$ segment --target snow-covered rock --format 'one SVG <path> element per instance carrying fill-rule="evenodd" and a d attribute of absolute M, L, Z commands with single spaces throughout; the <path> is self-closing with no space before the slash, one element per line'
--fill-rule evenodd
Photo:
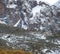
<path fill-rule="evenodd" d="M 0 24 L 5 24 L 5 25 L 7 24 L 3 21 L 0 21 Z"/>
<path fill-rule="evenodd" d="M 8 25 L 11 25 L 15 27 L 19 27 L 20 29 L 23 28 L 23 29 L 26 29 L 26 30 L 29 29 L 30 30 L 30 29 L 36 29 L 36 30 L 44 30 L 45 32 L 46 30 L 51 30 L 52 27 L 55 26 L 55 28 L 58 28 L 58 26 L 56 26 L 59 23 L 55 21 L 58 21 L 58 18 L 60 17 L 59 15 L 60 15 L 60 8 L 58 8 L 57 6 L 54 5 L 49 5 L 49 3 L 46 3 L 46 1 L 48 2 L 47 0 L 44 1 L 41 1 L 41 0 L 14 0 L 12 1 L 12 0 L 7 1 L 7 4 L 5 0 L 6 8 L 7 10 L 6 18 L 7 18 L 6 20 L 3 19 L 4 22 L 7 23 Z M 54 2 L 55 3 L 55 1 Z M 40 3 L 38 4 L 38 3 Z M 8 19 L 8 20 L 7 19 Z M 8 22 L 8 23 L 7 23 Z"/>

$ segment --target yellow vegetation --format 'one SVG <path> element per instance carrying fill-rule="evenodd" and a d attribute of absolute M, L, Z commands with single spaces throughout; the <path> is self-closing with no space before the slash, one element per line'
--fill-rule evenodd
<path fill-rule="evenodd" d="M 6 50 L 0 49 L 0 54 L 33 54 L 30 52 L 26 52 L 22 50 Z"/>

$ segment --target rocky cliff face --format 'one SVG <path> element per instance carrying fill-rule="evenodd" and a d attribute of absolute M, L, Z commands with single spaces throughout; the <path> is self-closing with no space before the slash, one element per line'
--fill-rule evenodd
<path fill-rule="evenodd" d="M 1 20 L 2 21 L 6 23 L 8 25 L 20 28 L 21 29 L 22 28 L 28 30 L 35 30 L 48 31 L 53 31 L 60 30 L 59 28 L 60 28 L 59 24 L 60 24 L 59 20 L 60 22 L 60 8 L 54 5 L 51 5 L 50 7 L 50 5 L 46 3 L 41 1 L 40 1 L 38 4 L 36 0 L 31 1 L 33 0 L 15 0 L 11 1 L 13 0 L 7 0 L 9 1 L 5 0 L 5 2 L 3 1 L 0 3 L 4 3 L 6 8 L 6 13 L 4 17 L 2 18 L 0 18 Z"/>

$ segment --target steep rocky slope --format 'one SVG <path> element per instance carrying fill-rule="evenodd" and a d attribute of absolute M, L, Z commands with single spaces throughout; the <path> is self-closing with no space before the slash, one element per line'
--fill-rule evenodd
<path fill-rule="evenodd" d="M 3 5 L 1 6 L 0 7 L 0 24 L 1 22 L 0 27 L 0 48 L 15 49 L 21 49 L 26 51 L 33 52 L 33 54 L 59 54 L 60 52 L 60 8 L 54 5 L 50 5 L 47 3 L 40 1 L 38 4 L 36 0 L 0 0 L 0 5 Z M 1 12 L 2 8 L 3 10 L 5 11 Z"/>
<path fill-rule="evenodd" d="M 60 22 L 58 21 L 60 21 L 59 16 L 60 18 L 60 8 L 56 7 L 58 6 L 53 5 L 49 6 L 51 5 L 44 3 L 46 2 L 41 2 L 40 0 L 39 5 L 36 0 L 31 1 L 33 0 L 23 0 L 25 1 L 21 0 L 15 0 L 17 1 L 13 0 L 15 1 L 10 0 L 12 1 L 8 0 L 9 1 L 6 0 L 5 2 L 1 1 L 3 2 L 0 2 L 5 4 L 6 12 L 5 16 L 1 18 L 0 19 L 1 21 L 5 22 L 5 24 L 12 26 L 17 27 L 21 29 L 22 28 L 27 30 L 27 29 L 32 30 L 36 29 L 34 30 L 45 30 L 43 31 L 47 30 L 51 29 L 50 30 L 54 28 L 54 30 L 59 30 L 60 30 L 60 29 L 58 29 L 59 27 Z"/>

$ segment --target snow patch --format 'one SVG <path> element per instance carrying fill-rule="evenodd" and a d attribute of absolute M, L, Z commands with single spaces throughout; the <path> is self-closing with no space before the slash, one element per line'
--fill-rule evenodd
<path fill-rule="evenodd" d="M 22 28 L 26 30 L 27 30 L 27 25 L 24 25 L 24 22 L 22 20 Z"/>
<path fill-rule="evenodd" d="M 46 2 L 44 3 L 49 3 L 51 5 L 55 4 L 55 3 L 59 1 L 57 0 L 35 0 L 37 1 L 38 4 L 40 2 L 38 1 Z"/>
<path fill-rule="evenodd" d="M 18 5 L 12 4 L 9 5 L 8 3 L 7 8 L 16 8 L 17 6 Z"/>
<path fill-rule="evenodd" d="M 59 54 L 60 52 L 57 50 L 54 51 L 50 50 L 52 52 L 45 52 L 49 50 L 50 49 L 43 49 L 42 51 L 47 54 Z"/>
<path fill-rule="evenodd" d="M 19 25 L 19 24 L 21 20 L 19 18 L 19 21 L 13 26 L 16 27 Z"/>
<path fill-rule="evenodd" d="M 39 13 L 41 8 L 38 4 L 37 6 L 32 9 L 33 16 L 37 15 L 35 14 L 38 13 Z"/>
<path fill-rule="evenodd" d="M 3 21 L 0 21 L 0 24 L 7 24 Z"/>

